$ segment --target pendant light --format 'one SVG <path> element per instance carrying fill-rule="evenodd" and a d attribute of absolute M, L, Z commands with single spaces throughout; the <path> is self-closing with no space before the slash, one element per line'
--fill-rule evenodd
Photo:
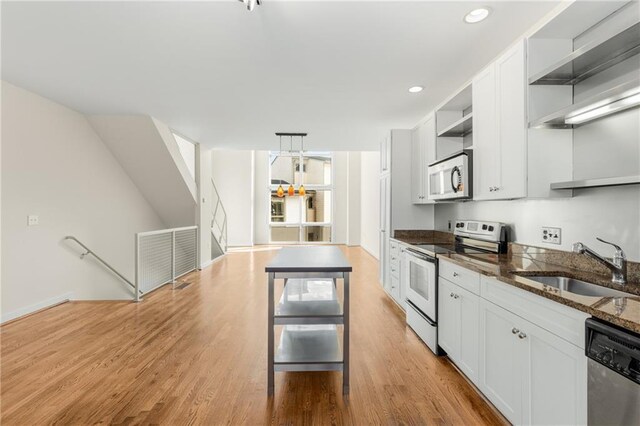
<path fill-rule="evenodd" d="M 301 179 L 301 184 L 300 184 L 298 192 L 300 196 L 304 196 L 306 192 L 302 182 L 303 179 Z M 304 136 L 301 135 L 301 155 L 304 151 L 304 145 L 303 147 L 304 140 Z M 301 169 L 301 173 L 304 173 L 304 164 L 301 164 L 300 171 Z"/>
<path fill-rule="evenodd" d="M 295 189 L 292 183 L 289 184 L 288 191 L 287 191 L 289 196 L 294 196 L 295 194 Z M 293 151 L 292 147 L 293 141 L 293 136 L 290 136 L 290 146 L 289 153 L 291 154 Z M 294 180 L 295 182 L 295 177 Z"/>
<path fill-rule="evenodd" d="M 280 184 L 276 192 L 277 197 L 282 198 L 284 197 L 284 190 L 281 184 Z M 282 154 L 282 137 L 280 134 L 280 157 Z"/>

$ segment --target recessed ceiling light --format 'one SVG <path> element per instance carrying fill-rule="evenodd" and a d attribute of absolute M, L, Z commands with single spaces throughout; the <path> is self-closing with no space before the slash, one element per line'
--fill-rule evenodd
<path fill-rule="evenodd" d="M 410 93 L 417 93 L 421 92 L 424 88 L 421 86 L 413 86 L 408 89 Z"/>
<path fill-rule="evenodd" d="M 464 16 L 464 21 L 467 23 L 477 23 L 482 21 L 488 17 L 490 13 L 490 10 L 487 6 L 482 8 L 474 9 Z"/>

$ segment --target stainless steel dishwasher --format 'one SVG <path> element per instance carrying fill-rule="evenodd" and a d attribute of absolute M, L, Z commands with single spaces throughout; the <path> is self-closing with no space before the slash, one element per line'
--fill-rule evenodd
<path fill-rule="evenodd" d="M 586 319 L 586 354 L 588 358 L 588 425 L 640 425 L 640 335 L 631 332 L 602 321 L 591 319 Z"/>

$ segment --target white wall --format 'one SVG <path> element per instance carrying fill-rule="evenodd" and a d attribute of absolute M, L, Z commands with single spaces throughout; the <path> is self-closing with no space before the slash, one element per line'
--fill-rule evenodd
<path fill-rule="evenodd" d="M 66 235 L 74 235 L 130 279 L 134 277 L 134 233 L 158 229 L 164 226 L 160 219 L 96 133 L 83 115 L 6 82 L 2 82 L 2 231 L 2 320 L 7 320 L 64 299 L 128 299 L 133 297 L 129 287 L 90 258 L 79 260 L 80 249 L 72 243 L 62 241 Z M 39 215 L 40 225 L 27 227 L 28 214 Z"/>
<path fill-rule="evenodd" d="M 379 175 L 380 153 L 376 151 L 361 153 L 361 189 L 360 202 L 361 218 L 360 223 L 361 227 L 360 244 L 363 248 L 375 257 L 379 259 L 379 232 L 380 210 Z"/>
<path fill-rule="evenodd" d="M 251 246 L 254 242 L 253 234 L 254 212 L 254 151 L 232 150 L 213 150 L 211 155 L 212 161 L 212 175 L 216 186 L 219 192 L 227 214 L 228 238 L 228 246 Z"/>
<path fill-rule="evenodd" d="M 514 240 L 520 243 L 565 250 L 571 250 L 572 243 L 579 241 L 591 246 L 597 251 L 606 255 L 612 255 L 611 248 L 596 241 L 596 236 L 619 244 L 625 251 L 630 260 L 640 261 L 640 187 L 636 186 L 600 188 L 576 191 L 573 198 L 561 199 L 471 202 L 436 205 L 436 229 L 447 230 L 447 220 L 466 219 L 489 220 L 505 222 L 515 231 Z M 540 237 L 540 226 L 553 226 L 562 228 L 562 244 L 558 245 L 543 243 Z"/>
<path fill-rule="evenodd" d="M 269 232 L 270 198 L 268 194 L 269 188 L 269 151 L 255 151 L 254 158 L 254 244 L 269 244 Z"/>
<path fill-rule="evenodd" d="M 349 152 L 348 180 L 349 196 L 348 203 L 348 227 L 347 244 L 351 246 L 357 246 L 361 244 L 361 218 L 362 214 L 361 207 L 361 162 L 362 152 Z"/>

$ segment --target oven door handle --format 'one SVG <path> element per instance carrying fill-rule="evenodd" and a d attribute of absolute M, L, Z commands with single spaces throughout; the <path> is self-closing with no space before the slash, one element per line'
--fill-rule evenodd
<path fill-rule="evenodd" d="M 434 257 L 430 256 L 426 254 L 410 248 L 408 248 L 404 251 L 406 252 L 411 256 L 416 258 L 420 260 L 426 261 L 432 263 L 436 263 L 437 259 Z"/>
<path fill-rule="evenodd" d="M 412 308 L 428 323 L 433 327 L 437 327 L 437 324 L 427 316 L 418 308 L 408 299 L 406 299 L 407 304 Z"/>

